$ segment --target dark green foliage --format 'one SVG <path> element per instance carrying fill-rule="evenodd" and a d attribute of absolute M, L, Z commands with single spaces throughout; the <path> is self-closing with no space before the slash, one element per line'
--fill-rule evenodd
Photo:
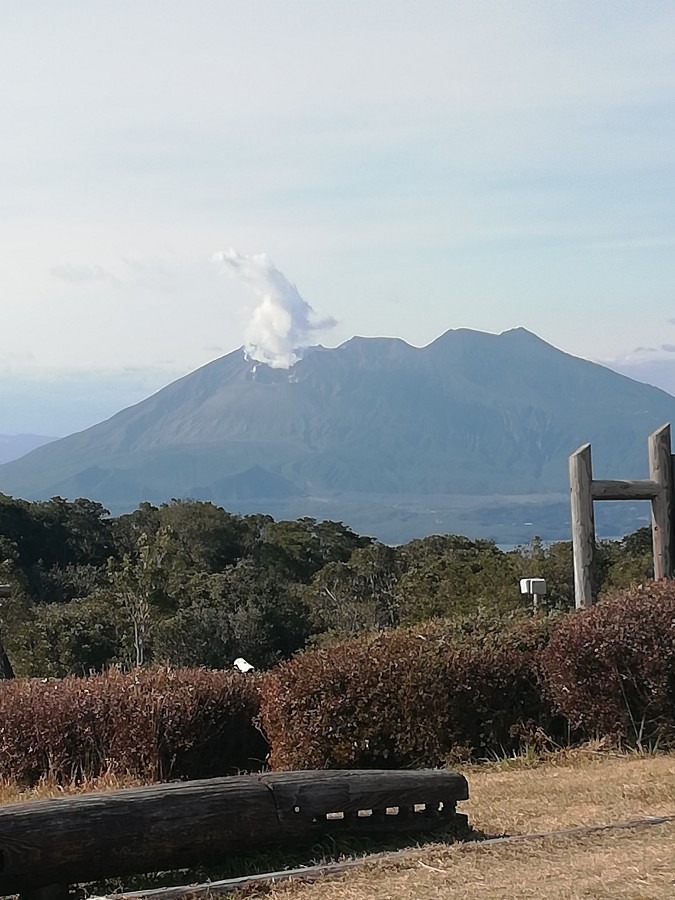
<path fill-rule="evenodd" d="M 560 542 L 548 545 L 541 541 L 540 537 L 536 537 L 528 544 L 517 548 L 510 555 L 517 578 L 538 577 L 545 578 L 547 585 L 547 593 L 544 599 L 546 607 L 550 610 L 565 610 L 574 608 L 574 580 L 572 546 L 571 541 Z M 599 547 L 598 557 L 602 556 L 602 551 Z"/>
<path fill-rule="evenodd" d="M 258 668 L 266 668 L 308 646 L 323 646 L 368 632 L 422 623 L 434 617 L 457 622 L 477 615 L 484 619 L 528 615 L 528 601 L 519 592 L 518 579 L 538 575 L 547 579 L 546 608 L 563 610 L 573 607 L 573 575 L 570 543 L 547 545 L 536 538 L 528 545 L 506 553 L 492 542 L 451 535 L 433 535 L 395 548 L 356 534 L 342 523 L 304 518 L 277 522 L 269 515 L 237 516 L 207 501 L 175 500 L 157 507 L 144 502 L 133 513 L 112 519 L 100 505 L 82 498 L 71 502 L 58 498 L 32 504 L 0 495 L 0 579 L 11 584 L 13 600 L 0 607 L 0 636 L 17 673 L 50 676 L 101 670 L 111 664 L 131 665 L 159 663 L 229 667 L 237 656 L 244 655 Z M 601 542 L 597 553 L 600 588 L 605 591 L 644 580 L 649 571 L 649 534 L 641 531 L 618 542 Z"/>
<path fill-rule="evenodd" d="M 540 662 L 549 692 L 560 712 L 586 737 L 610 735 L 635 743 L 675 738 L 675 585 L 671 582 L 652 582 L 608 598 L 593 607 L 564 618 L 557 624 L 547 648 L 543 651 Z"/>
<path fill-rule="evenodd" d="M 602 551 L 605 563 L 603 573 L 605 577 L 603 585 L 603 590 L 615 590 L 619 588 L 626 588 L 632 585 L 646 582 L 653 578 L 654 573 L 652 539 L 651 528 L 646 527 L 624 537 L 621 541 L 612 543 L 606 541 L 602 546 Z"/>
<path fill-rule="evenodd" d="M 322 641 L 340 639 L 387 627 L 395 627 L 401 623 L 397 585 L 404 568 L 402 556 L 397 550 L 375 541 L 366 546 L 355 550 L 347 561 L 328 562 L 314 577 L 311 584 L 305 592 L 312 622 L 315 632 L 322 636 Z"/>
<path fill-rule="evenodd" d="M 210 503 L 191 500 L 175 500 L 168 504 L 162 504 L 158 512 L 158 526 L 167 530 L 173 537 L 171 550 L 174 557 L 174 562 L 192 571 L 212 573 L 220 572 L 244 556 L 251 539 L 250 530 L 246 520 Z"/>
<path fill-rule="evenodd" d="M 65 603 L 87 597 L 104 586 L 107 581 L 105 567 L 91 564 L 69 564 L 63 567 L 54 566 L 45 571 L 38 563 L 34 572 L 40 579 L 42 598 L 51 603 Z"/>
<path fill-rule="evenodd" d="M 436 617 L 460 618 L 477 612 L 498 615 L 521 609 L 524 604 L 518 590 L 519 571 L 511 555 L 504 553 L 491 541 L 474 541 L 458 535 L 436 535 L 412 541 L 402 549 L 405 571 L 398 584 L 403 622 L 420 622 Z"/>
<path fill-rule="evenodd" d="M 107 510 L 99 504 L 85 499 L 78 499 L 72 502 L 56 497 L 44 502 L 32 503 L 0 495 L 0 550 L 6 558 L 8 551 L 13 554 L 16 568 L 31 594 L 38 600 L 69 600 L 75 595 L 66 588 L 69 579 L 59 578 L 65 570 L 77 570 L 84 566 L 102 567 L 113 552 L 112 531 Z"/>
<path fill-rule="evenodd" d="M 275 568 L 295 581 L 306 582 L 327 564 L 348 561 L 355 550 L 370 543 L 370 539 L 358 536 L 341 523 L 328 521 L 318 522 L 314 518 L 307 517 L 294 521 L 275 521 L 270 519 L 265 524 L 260 535 L 260 539 L 253 554 L 254 559 L 268 568 Z"/>
<path fill-rule="evenodd" d="M 108 772 L 131 775 L 150 780 L 163 780 L 180 777 L 196 778 L 230 774 L 261 767 L 268 747 L 253 722 L 259 707 L 255 677 L 201 670 L 144 669 L 125 674 L 115 671 L 89 678 L 70 677 L 59 680 L 20 680 L 0 682 L 0 777 L 13 778 L 29 785 L 47 774 L 61 781 L 100 776 Z"/>
<path fill-rule="evenodd" d="M 157 627 L 153 640 L 154 658 L 174 664 L 228 666 L 236 656 L 243 656 L 258 668 L 267 668 L 280 659 L 286 658 L 305 644 L 309 631 L 307 609 L 300 593 L 293 584 L 247 559 L 219 574 L 208 576 L 192 576 L 185 581 L 177 598 L 178 608 L 174 614 L 164 619 Z"/>
<path fill-rule="evenodd" d="M 63 677 L 71 674 L 84 675 L 102 671 L 111 664 L 126 663 L 130 656 L 130 648 L 127 641 L 125 623 L 117 607 L 94 595 L 83 600 L 60 604 L 44 604 L 33 610 L 30 632 L 31 652 L 24 655 L 29 665 L 24 665 L 21 674 L 34 676 Z"/>

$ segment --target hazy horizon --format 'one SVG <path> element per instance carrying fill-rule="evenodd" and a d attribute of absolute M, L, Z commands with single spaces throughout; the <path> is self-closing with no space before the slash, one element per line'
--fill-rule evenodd
<path fill-rule="evenodd" d="M 522 1 L 506 5 L 451 0 L 447 4 L 368 0 L 357 5 L 249 0 L 177 2 L 43 4 L 28 0 L 5 15 L 0 43 L 4 85 L 0 110 L 13 130 L 0 149 L 5 182 L 0 209 L 3 328 L 0 334 L 0 432 L 72 430 L 88 426 L 244 343 L 274 364 L 288 360 L 297 335 L 336 345 L 354 335 L 395 335 L 417 346 L 452 327 L 498 332 L 521 325 L 571 353 L 675 391 L 675 132 L 674 99 L 675 7 L 656 2 L 601 4 Z"/>

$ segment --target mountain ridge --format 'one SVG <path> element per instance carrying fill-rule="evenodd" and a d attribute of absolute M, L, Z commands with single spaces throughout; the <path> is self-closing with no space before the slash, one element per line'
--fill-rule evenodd
<path fill-rule="evenodd" d="M 344 497 L 388 496 L 404 505 L 420 496 L 496 496 L 561 494 L 567 487 L 567 456 L 580 444 L 592 440 L 596 467 L 603 477 L 642 477 L 646 470 L 645 438 L 656 427 L 675 418 L 675 397 L 558 349 L 522 327 L 496 334 L 452 328 L 421 349 L 396 338 L 353 338 L 336 348 L 311 348 L 289 369 L 274 369 L 246 358 L 243 347 L 210 362 L 97 425 L 35 450 L 21 459 L 0 466 L 0 491 L 32 499 L 86 495 L 118 511 L 143 501 L 160 502 L 179 495 L 207 499 L 244 511 L 265 511 L 266 499 L 282 514 L 284 498 L 295 511 L 305 499 L 322 497 L 328 518 L 343 510 Z"/>

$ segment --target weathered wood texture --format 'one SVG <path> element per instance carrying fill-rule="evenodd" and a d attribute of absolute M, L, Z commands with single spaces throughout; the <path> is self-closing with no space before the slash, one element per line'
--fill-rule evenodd
<path fill-rule="evenodd" d="M 650 435 L 648 440 L 649 470 L 650 479 L 660 488 L 652 500 L 652 530 L 654 561 L 654 575 L 656 579 L 672 578 L 673 572 L 671 542 L 671 534 L 673 510 L 673 494 L 671 440 L 670 425 L 666 424 Z"/>
<path fill-rule="evenodd" d="M 592 488 L 592 471 L 591 444 L 585 444 L 576 450 L 569 458 L 571 522 L 573 545 L 573 554 L 575 589 L 575 604 L 577 608 L 589 607 L 594 602 L 594 567 L 595 533 Z"/>
<path fill-rule="evenodd" d="M 569 457 L 571 517 L 575 583 L 575 606 L 579 608 L 591 605 L 595 598 L 594 565 L 595 532 L 593 506 L 593 500 L 651 500 L 652 535 L 655 579 L 673 578 L 675 565 L 675 462 L 671 449 L 671 426 L 665 423 L 648 437 L 649 479 L 635 480 L 594 480 L 592 476 L 591 445 L 585 444 Z"/>
<path fill-rule="evenodd" d="M 652 500 L 659 494 L 661 487 L 656 481 L 648 480 L 593 480 L 591 486 L 592 500 Z"/>
<path fill-rule="evenodd" d="M 65 885 L 104 878 L 205 864 L 225 856 L 229 851 L 248 850 L 320 835 L 337 828 L 371 834 L 393 831 L 433 830 L 435 820 L 446 825 L 455 815 L 455 802 L 469 798 L 466 778 L 446 771 L 380 771 L 376 770 L 275 773 L 161 785 L 0 806 L 0 894 L 25 894 L 53 885 Z"/>

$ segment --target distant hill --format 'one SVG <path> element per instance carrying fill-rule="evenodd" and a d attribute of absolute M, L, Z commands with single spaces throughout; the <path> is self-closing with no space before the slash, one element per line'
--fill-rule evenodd
<path fill-rule="evenodd" d="M 421 350 L 394 338 L 354 338 L 336 349 L 312 348 L 291 370 L 276 370 L 247 359 L 240 349 L 203 367 L 100 424 L 40 448 L 0 468 L 0 492 L 31 498 L 88 496 L 118 513 L 146 500 L 161 502 L 177 496 L 210 499 L 238 512 L 267 511 L 276 516 L 312 515 L 343 519 L 356 528 L 394 542 L 431 531 L 459 531 L 515 541 L 547 530 L 538 523 L 556 520 L 565 537 L 568 454 L 588 439 L 593 443 L 594 465 L 599 477 L 644 477 L 646 473 L 646 436 L 666 420 L 675 423 L 675 397 L 557 349 L 522 328 L 495 335 L 463 329 L 451 330 Z M 624 503 L 623 518 L 635 516 Z"/>
<path fill-rule="evenodd" d="M 39 435 L 27 434 L 21 434 L 17 435 L 0 435 L 0 463 L 8 462 L 21 457 L 34 449 L 57 439 L 58 438 Z"/>

